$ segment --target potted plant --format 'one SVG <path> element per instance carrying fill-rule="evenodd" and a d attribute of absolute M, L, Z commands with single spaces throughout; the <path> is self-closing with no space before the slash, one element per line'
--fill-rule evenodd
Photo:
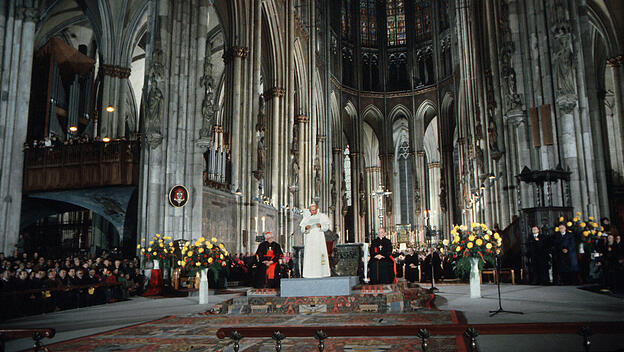
<path fill-rule="evenodd" d="M 204 304 L 208 303 L 208 271 L 212 272 L 215 282 L 218 281 L 220 273 L 227 265 L 226 258 L 228 254 L 223 243 L 218 243 L 217 239 L 213 237 L 210 241 L 201 237 L 193 243 L 187 242 L 182 249 L 182 258 L 177 264 L 188 269 L 191 274 L 195 273 L 199 271 L 201 276 L 200 280 L 199 295 L 199 304 Z"/>
<path fill-rule="evenodd" d="M 495 257 L 500 253 L 502 245 L 502 239 L 499 233 L 493 233 L 485 224 L 477 223 L 472 223 L 470 227 L 463 225 L 454 227 L 450 232 L 453 238 L 450 244 L 448 240 L 444 240 L 447 250 L 452 253 L 455 260 L 455 272 L 458 277 L 466 277 L 469 273 L 470 287 L 470 294 L 471 298 L 476 298 L 481 297 L 480 288 L 480 272 L 486 262 L 495 265 Z"/>

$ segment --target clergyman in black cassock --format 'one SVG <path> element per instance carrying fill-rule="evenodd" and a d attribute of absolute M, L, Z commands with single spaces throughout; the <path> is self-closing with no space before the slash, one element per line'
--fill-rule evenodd
<path fill-rule="evenodd" d="M 386 284 L 393 283 L 395 279 L 395 269 L 394 262 L 391 256 L 392 254 L 392 242 L 387 238 L 385 238 L 385 228 L 380 228 L 377 233 L 377 237 L 372 241 L 370 249 L 370 257 L 369 264 L 371 284 Z"/>
<path fill-rule="evenodd" d="M 273 241 L 273 234 L 270 232 L 266 232 L 265 239 L 258 247 L 256 252 L 257 266 L 254 279 L 254 287 L 259 288 L 269 287 L 270 288 L 276 288 L 279 277 L 279 267 L 278 263 L 283 254 L 281 247 L 279 244 Z"/>
<path fill-rule="evenodd" d="M 410 249 L 408 254 L 405 258 L 404 264 L 405 266 L 405 279 L 410 282 L 415 282 L 419 280 L 418 275 L 418 266 L 419 264 L 418 255 L 414 253 L 412 249 Z"/>

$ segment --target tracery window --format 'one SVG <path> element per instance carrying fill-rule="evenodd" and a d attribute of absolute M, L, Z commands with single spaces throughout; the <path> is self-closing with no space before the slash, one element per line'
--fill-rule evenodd
<path fill-rule="evenodd" d="M 399 169 L 400 204 L 400 218 L 402 224 L 409 224 L 413 223 L 413 212 L 414 208 L 413 191 L 413 179 L 409 149 L 409 145 L 407 139 L 404 135 L 400 145 L 399 145 L 397 158 Z"/>
<path fill-rule="evenodd" d="M 401 46 L 406 44 L 406 29 L 404 0 L 386 0 L 386 9 L 387 31 L 387 38 L 388 46 L 394 47 L 395 46 Z"/>
<path fill-rule="evenodd" d="M 375 47 L 377 43 L 377 32 L 376 9 L 376 0 L 360 0 L 360 34 L 361 42 L 362 46 L 369 47 Z"/>
<path fill-rule="evenodd" d="M 431 2 L 427 0 L 416 0 L 414 9 L 415 19 L 415 30 L 416 40 L 419 41 L 430 39 L 431 35 L 432 24 L 431 17 Z"/>

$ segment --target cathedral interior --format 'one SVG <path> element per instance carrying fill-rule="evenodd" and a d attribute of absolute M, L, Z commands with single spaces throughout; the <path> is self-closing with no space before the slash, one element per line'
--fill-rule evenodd
<path fill-rule="evenodd" d="M 624 231 L 624 2 L 615 0 L 190 0 L 7 0 L 0 3 L 0 161 L 0 251 L 11 254 L 23 234 L 27 250 L 83 249 L 89 252 L 117 248 L 131 254 L 139 241 L 159 232 L 180 240 L 216 235 L 232 252 L 254 252 L 260 234 L 270 230 L 285 249 L 301 244 L 300 212 L 314 202 L 330 219 L 339 243 L 368 242 L 379 227 L 386 227 L 394 243 L 414 246 L 433 236 L 438 240 L 448 237 L 453 224 L 485 223 L 499 228 L 510 238 L 536 224 L 550 228 L 553 217 L 574 212 L 609 218 L 615 226 Z M 173 204 L 170 190 L 184 185 L 184 207 Z"/>

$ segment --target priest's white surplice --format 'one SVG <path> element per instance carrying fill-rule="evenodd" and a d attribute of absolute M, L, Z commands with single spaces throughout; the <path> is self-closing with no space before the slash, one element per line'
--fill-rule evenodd
<path fill-rule="evenodd" d="M 330 226 L 330 220 L 326 215 L 318 211 L 316 215 L 312 215 L 308 210 L 304 210 L 303 217 L 300 226 L 304 239 L 303 278 L 311 278 L 330 277 L 330 273 L 329 260 L 325 240 L 324 232 L 328 230 Z M 309 225 L 310 229 L 306 231 L 305 227 Z M 317 224 L 321 225 L 320 229 Z"/>

